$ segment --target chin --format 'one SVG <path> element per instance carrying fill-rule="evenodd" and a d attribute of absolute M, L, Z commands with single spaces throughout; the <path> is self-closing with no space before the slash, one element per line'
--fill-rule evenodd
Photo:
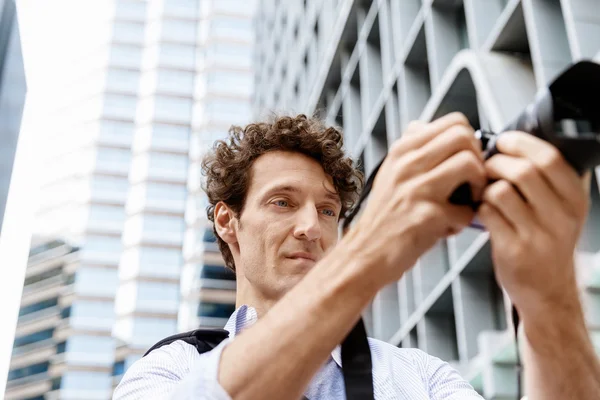
<path fill-rule="evenodd" d="M 279 288 L 281 293 L 284 294 L 288 292 L 302 280 L 306 274 L 304 273 L 295 273 L 297 274 L 292 274 L 288 275 L 280 281 L 280 283 Z"/>

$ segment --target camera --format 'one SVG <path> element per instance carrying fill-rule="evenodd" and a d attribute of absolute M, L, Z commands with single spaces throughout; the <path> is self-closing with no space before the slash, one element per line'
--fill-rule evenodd
<path fill-rule="evenodd" d="M 511 123 L 499 133 L 477 130 L 476 135 L 481 142 L 485 160 L 498 153 L 495 143 L 502 132 L 518 130 L 531 134 L 554 145 L 579 174 L 600 164 L 600 65 L 590 61 L 581 61 L 574 64 L 561 73 L 551 84 L 538 92 L 533 102 Z M 464 184 L 456 189 L 449 199 L 452 204 L 469 205 L 475 209 L 479 206 L 472 198 L 470 185 Z"/>

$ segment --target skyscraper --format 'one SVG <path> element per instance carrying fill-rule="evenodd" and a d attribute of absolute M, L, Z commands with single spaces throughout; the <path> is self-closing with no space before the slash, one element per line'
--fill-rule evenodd
<path fill-rule="evenodd" d="M 256 62 L 254 113 L 259 116 L 271 109 L 310 113 L 317 110 L 331 123 L 343 127 L 346 149 L 369 174 L 412 119 L 430 120 L 452 111 L 462 111 L 476 128 L 500 130 L 532 100 L 536 92 L 572 61 L 600 56 L 600 22 L 597 9 L 590 2 L 577 0 L 549 1 L 523 0 L 372 0 L 313 0 L 285 2 L 261 0 L 257 13 Z M 488 399 L 512 398 L 516 392 L 515 353 L 506 298 L 494 279 L 487 234 L 474 229 L 467 229 L 460 234 L 438 243 L 400 281 L 385 288 L 375 298 L 365 314 L 369 334 L 398 346 L 416 347 L 450 362 Z M 600 249 L 598 180 L 594 179 L 592 186 L 592 211 L 578 251 L 583 297 L 594 343 L 600 349 L 598 277 Z"/>
<path fill-rule="evenodd" d="M 196 111 L 191 139 L 188 185 L 188 199 L 186 211 L 186 236 L 184 242 L 184 264 L 181 277 L 181 302 L 179 312 L 179 328 L 183 331 L 199 326 L 222 327 L 235 307 L 235 276 L 225 268 L 206 212 L 208 201 L 200 186 L 202 157 L 212 146 L 215 140 L 224 139 L 227 131 L 231 125 L 243 125 L 251 119 L 251 95 L 253 91 L 253 68 L 252 61 L 254 40 L 253 29 L 253 20 L 256 1 L 226 1 L 214 0 L 203 2 L 205 23 L 201 25 L 202 54 L 200 62 L 205 72 L 197 81 L 197 94 Z"/>
<path fill-rule="evenodd" d="M 252 21 L 252 2 L 230 1 L 200 1 L 194 10 L 181 8 L 176 20 L 165 4 L 156 23 L 163 39 L 156 50 L 147 44 L 145 51 L 169 51 L 169 36 L 176 42 L 181 55 L 169 64 L 148 65 L 148 74 L 160 84 L 153 87 L 147 118 L 144 122 L 138 107 L 137 126 L 152 125 L 152 132 L 138 130 L 134 142 L 134 156 L 130 172 L 131 188 L 127 204 L 127 219 L 123 233 L 124 250 L 119 270 L 121 284 L 117 296 L 117 321 L 114 332 L 125 343 L 117 348 L 117 363 L 122 363 L 124 371 L 156 341 L 177 331 L 189 330 L 199 326 L 224 326 L 222 308 L 229 312 L 235 305 L 234 277 L 225 270 L 222 259 L 212 242 L 211 229 L 205 215 L 207 202 L 201 190 L 200 162 L 202 154 L 218 139 L 224 138 L 230 125 L 247 122 L 250 116 Z M 168 32 L 169 26 L 177 26 L 180 37 Z"/>
<path fill-rule="evenodd" d="M 18 23 L 16 15 L 16 7 L 13 0 L 0 1 L 0 144 L 0 202 L 0 234 L 2 234 L 3 220 L 12 173 L 25 99 L 26 86 Z"/>
<path fill-rule="evenodd" d="M 253 3 L 239 0 L 212 1 L 172 0 L 135 1 L 117 0 L 70 6 L 64 38 L 57 50 L 65 58 L 51 61 L 53 74 L 41 70 L 43 85 L 57 95 L 46 114 L 48 130 L 39 141 L 44 146 L 41 196 L 29 261 L 6 394 L 7 399 L 38 398 L 48 392 L 53 399 L 107 399 L 124 372 L 155 340 L 203 322 L 220 325 L 219 313 L 204 303 L 232 307 L 234 289 L 219 254 L 211 246 L 207 221 L 202 217 L 204 201 L 199 185 L 199 159 L 216 138 L 223 138 L 232 123 L 246 123 L 250 115 L 252 28 Z M 198 309 L 209 320 L 199 320 Z"/>

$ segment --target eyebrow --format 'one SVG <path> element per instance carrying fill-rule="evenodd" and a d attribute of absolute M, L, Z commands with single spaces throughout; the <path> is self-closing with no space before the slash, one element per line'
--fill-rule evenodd
<path fill-rule="evenodd" d="M 300 193 L 302 191 L 296 187 L 288 185 L 277 185 L 265 191 L 265 196 L 276 192 Z M 335 202 L 341 206 L 341 201 L 340 197 L 337 193 L 326 190 L 325 197 L 326 198 Z"/>

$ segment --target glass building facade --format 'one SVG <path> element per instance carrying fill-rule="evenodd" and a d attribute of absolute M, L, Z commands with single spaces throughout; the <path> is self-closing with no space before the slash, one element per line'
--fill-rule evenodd
<path fill-rule="evenodd" d="M 85 42 L 72 35 L 63 39 L 62 59 L 50 60 L 47 72 L 43 69 L 35 77 L 56 95 L 43 114 L 48 128 L 39 142 L 46 150 L 42 159 L 40 204 L 36 214 L 34 232 L 6 394 L 6 399 L 108 399 L 125 371 L 155 342 L 166 336 L 201 326 L 222 326 L 235 305 L 235 279 L 225 269 L 205 214 L 207 200 L 201 189 L 200 160 L 216 139 L 224 138 L 231 124 L 246 124 L 251 117 L 252 65 L 254 3 L 240 0 L 154 0 L 149 2 L 130 0 L 115 0 L 76 5 L 66 23 L 79 30 Z"/>
<path fill-rule="evenodd" d="M 255 93 L 253 113 L 258 116 L 274 110 L 312 114 L 316 109 L 332 124 L 343 127 L 346 149 L 368 174 L 384 156 L 389 146 L 413 119 L 428 121 L 452 111 L 463 111 L 475 128 L 500 130 L 533 99 L 537 89 L 543 87 L 562 69 L 575 60 L 600 58 L 600 22 L 597 4 L 586 0 L 321 0 L 289 1 L 261 0 L 257 16 Z M 515 351 L 510 325 L 509 301 L 494 279 L 487 233 L 467 228 L 460 234 L 440 242 L 424 255 L 402 279 L 381 290 L 363 315 L 370 335 L 401 347 L 416 347 L 452 363 L 486 399 L 514 398 L 516 394 Z M 581 292 L 594 345 L 600 351 L 600 199 L 596 175 L 592 184 L 592 208 L 578 251 Z"/>
<path fill-rule="evenodd" d="M 3 219 L 10 185 L 18 139 L 21 125 L 21 120 L 25 103 L 26 85 L 17 14 L 14 0 L 1 0 L 0 5 L 0 144 L 0 234 L 2 234 Z"/>

